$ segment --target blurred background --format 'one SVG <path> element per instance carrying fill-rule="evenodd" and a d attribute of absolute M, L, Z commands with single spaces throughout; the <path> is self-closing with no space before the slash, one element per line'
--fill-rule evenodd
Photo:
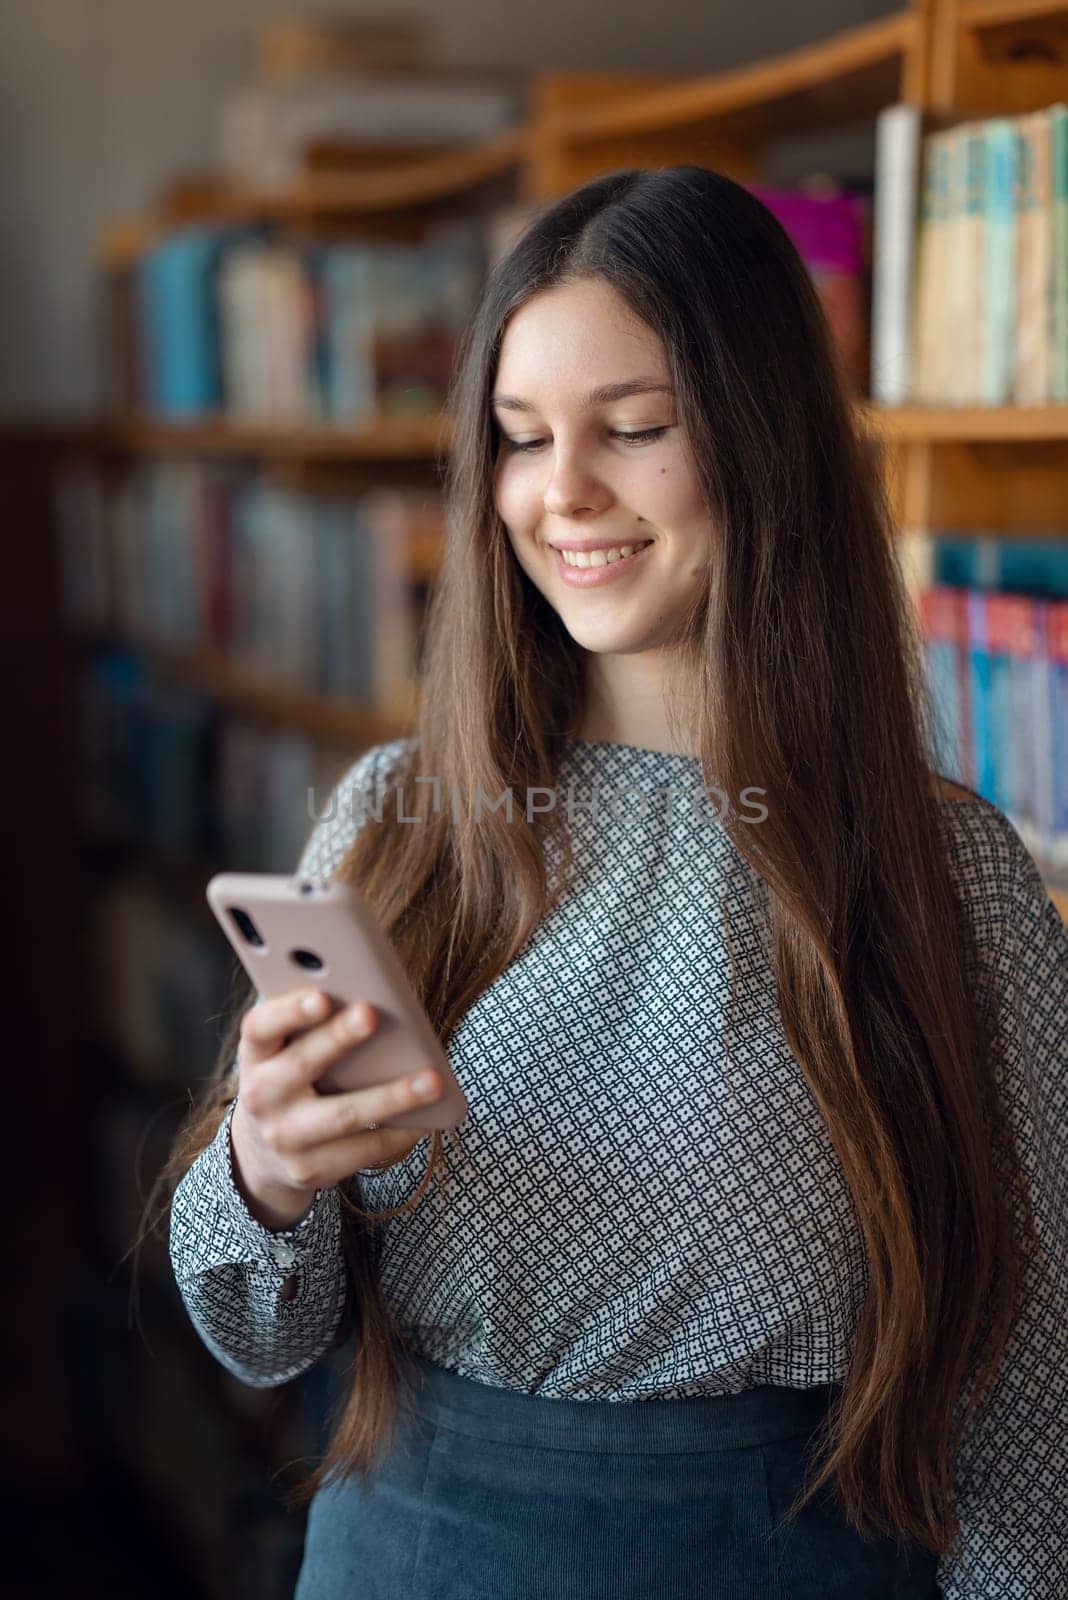
<path fill-rule="evenodd" d="M 600 172 L 696 161 L 746 182 L 783 221 L 817 282 L 863 425 L 886 462 L 901 556 L 939 709 L 937 769 L 983 793 L 1010 816 L 1068 916 L 1068 8 L 1043 0 L 814 0 L 804 8 L 689 0 L 542 5 L 507 13 L 487 0 L 453 0 L 447 11 L 351 6 L 44 0 L 0 15 L 0 454 L 7 545 L 0 594 L 8 945 L 11 1213 L 16 1217 L 4 1487 L 13 1527 L 8 1592 L 47 1595 L 91 1576 L 117 1596 L 289 1597 L 300 1562 L 304 1519 L 285 1510 L 284 1493 L 318 1453 L 339 1356 L 279 1391 L 245 1388 L 208 1355 L 183 1312 L 162 1238 L 147 1245 L 135 1287 L 128 1257 L 145 1197 L 189 1099 L 215 1059 L 235 968 L 203 902 L 205 881 L 218 868 L 290 871 L 330 784 L 361 750 L 408 728 L 425 608 L 441 555 L 441 471 L 450 443 L 441 409 L 457 339 L 489 267 L 538 207 Z"/>

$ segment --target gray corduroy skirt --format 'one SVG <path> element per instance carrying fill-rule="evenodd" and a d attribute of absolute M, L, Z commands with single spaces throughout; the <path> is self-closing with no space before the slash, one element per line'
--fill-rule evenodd
<path fill-rule="evenodd" d="M 294 1600 L 938 1600 L 935 1556 L 908 1541 L 861 1537 L 844 1521 L 826 1489 L 792 1522 L 785 1515 L 802 1482 L 811 1438 L 835 1390 L 829 1385 L 806 1389 L 764 1386 L 729 1395 L 631 1402 L 590 1402 L 550 1398 L 480 1384 L 416 1357 L 414 1401 L 403 1404 L 394 1440 L 365 1488 L 358 1475 L 320 1490 L 309 1507 L 304 1556 Z"/>

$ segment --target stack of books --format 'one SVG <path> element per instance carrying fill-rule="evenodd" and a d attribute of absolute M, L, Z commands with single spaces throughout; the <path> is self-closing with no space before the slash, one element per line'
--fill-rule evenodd
<path fill-rule="evenodd" d="M 133 847 L 147 847 L 171 860 L 205 866 L 221 862 L 240 870 L 291 871 L 342 770 L 353 758 L 353 752 L 291 730 L 278 733 L 221 706 L 217 700 L 192 688 L 165 680 L 150 658 L 136 650 L 103 645 L 90 653 L 81 682 L 83 745 L 81 767 L 84 776 L 83 815 L 89 834 L 103 840 L 124 840 Z"/>
<path fill-rule="evenodd" d="M 119 481 L 105 480 L 88 467 L 72 466 L 58 482 L 57 517 L 66 614 L 78 627 L 181 651 L 209 653 L 272 684 L 334 699 L 359 702 L 390 718 L 407 716 L 420 659 L 424 617 L 445 541 L 440 491 L 384 487 L 356 495 L 310 494 L 219 463 L 179 459 L 141 464 Z"/>
<path fill-rule="evenodd" d="M 869 308 L 871 285 L 871 186 L 864 188 L 855 182 L 840 185 L 824 182 L 809 188 L 787 189 L 753 185 L 750 190 L 772 211 L 792 240 L 815 283 L 846 377 L 856 394 L 866 394 L 870 371 Z"/>
<path fill-rule="evenodd" d="M 1059 103 L 1031 114 L 966 122 L 922 137 L 921 112 L 908 104 L 886 108 L 878 118 L 872 334 L 872 395 L 886 405 L 912 401 L 936 406 L 1035 405 L 1068 401 L 1068 104 Z"/>
<path fill-rule="evenodd" d="M 443 407 L 457 341 L 477 299 L 487 268 L 485 231 L 478 221 L 459 219 L 435 225 L 417 245 L 375 240 L 329 244 L 279 241 L 269 229 L 205 224 L 178 229 L 146 253 L 130 276 L 110 281 L 109 393 L 115 408 L 175 421 L 208 417 L 293 426 L 325 422 L 357 427 L 385 418 L 423 418 Z"/>
<path fill-rule="evenodd" d="M 941 774 L 967 784 L 1003 810 L 1053 883 L 1068 883 L 1068 545 L 1056 541 L 944 538 L 934 540 L 933 582 L 920 596 L 929 680 L 938 721 L 936 764 Z"/>

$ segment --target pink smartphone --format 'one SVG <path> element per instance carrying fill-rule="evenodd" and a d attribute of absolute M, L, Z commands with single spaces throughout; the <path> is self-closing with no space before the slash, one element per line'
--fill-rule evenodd
<path fill-rule="evenodd" d="M 375 1007 L 379 1021 L 372 1035 L 330 1066 L 315 1083 L 321 1093 L 334 1093 L 377 1085 L 430 1066 L 440 1073 L 446 1087 L 437 1100 L 385 1119 L 383 1124 L 431 1130 L 456 1127 L 465 1120 L 469 1107 L 437 1035 L 395 951 L 366 902 L 350 884 L 259 873 L 221 873 L 210 879 L 206 893 L 212 910 L 260 995 L 269 998 L 305 985 L 316 986 L 341 1006 L 365 1000 Z"/>

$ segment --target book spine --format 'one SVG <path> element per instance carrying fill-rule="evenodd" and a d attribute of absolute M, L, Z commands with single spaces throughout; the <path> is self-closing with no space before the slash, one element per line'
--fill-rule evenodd
<path fill-rule="evenodd" d="M 1015 209 L 1017 142 L 1015 123 L 1011 118 L 994 118 L 985 123 L 986 147 L 986 190 L 984 283 L 986 314 L 982 321 L 985 334 L 982 397 L 987 404 L 1007 404 L 1011 398 L 1015 320 Z"/>
<path fill-rule="evenodd" d="M 1035 755 L 1034 779 L 1035 853 L 1039 859 L 1048 861 L 1052 858 L 1054 823 L 1053 765 L 1053 725 L 1051 711 L 1051 693 L 1049 639 L 1049 601 L 1037 598 L 1033 603 L 1034 649 L 1031 662 L 1031 730 Z"/>
<path fill-rule="evenodd" d="M 949 228 L 949 276 L 946 283 L 947 322 L 945 335 L 947 363 L 946 398 L 956 405 L 974 404 L 980 392 L 980 348 L 977 330 L 982 326 L 982 297 L 981 250 L 984 198 L 983 136 L 981 123 L 966 123 L 954 130 L 950 147 L 951 189 Z"/>
<path fill-rule="evenodd" d="M 1017 232 L 1016 249 L 1016 323 L 1013 400 L 1020 405 L 1043 404 L 1050 392 L 1050 351 L 1051 255 L 1050 118 L 1047 110 L 1018 118 Z"/>
<path fill-rule="evenodd" d="M 1068 105 L 1059 103 L 1050 108 L 1051 136 L 1051 256 L 1052 304 L 1050 308 L 1052 357 L 1051 364 L 1051 399 L 1060 402 L 1068 401 Z"/>
<path fill-rule="evenodd" d="M 1050 709 L 1053 812 L 1049 860 L 1058 874 L 1068 874 L 1068 601 L 1050 602 L 1047 614 L 1046 643 L 1050 676 Z"/>
<path fill-rule="evenodd" d="M 996 783 L 990 707 L 991 695 L 991 657 L 988 643 L 987 605 L 988 595 L 982 590 L 969 590 L 967 596 L 967 640 L 969 671 L 969 693 L 972 717 L 971 725 L 973 758 L 974 787 L 985 798 L 996 803 Z"/>
<path fill-rule="evenodd" d="M 169 417 L 186 417 L 214 409 L 219 403 L 220 388 L 217 369 L 217 334 L 215 314 L 214 279 L 219 240 L 214 232 L 193 231 L 177 235 L 150 253 L 147 269 L 150 366 L 153 370 L 152 392 L 156 410 Z"/>
<path fill-rule="evenodd" d="M 910 393 L 910 338 L 914 309 L 914 279 L 917 236 L 917 213 L 922 115 L 918 107 L 904 103 L 883 108 L 876 120 L 875 199 L 873 252 L 871 393 L 875 400 L 888 405 L 904 404 Z"/>
<path fill-rule="evenodd" d="M 986 618 L 988 661 L 987 727 L 992 778 L 992 789 L 988 797 L 1017 823 L 1015 751 L 1011 739 L 1012 711 L 1010 692 L 1010 597 L 999 593 L 987 593 L 986 598 Z"/>
<path fill-rule="evenodd" d="M 338 247 L 327 254 L 323 267 L 325 336 L 326 410 L 331 419 L 357 425 L 371 421 L 375 413 L 375 381 L 374 348 L 376 317 L 374 248 L 369 246 Z"/>
<path fill-rule="evenodd" d="M 1012 776 L 1010 817 L 1028 849 L 1034 854 L 1038 848 L 1037 787 L 1037 753 L 1034 735 L 1034 711 L 1033 704 L 1036 609 L 1033 601 L 1028 596 L 1006 596 L 1009 720 L 1008 739 Z"/>

